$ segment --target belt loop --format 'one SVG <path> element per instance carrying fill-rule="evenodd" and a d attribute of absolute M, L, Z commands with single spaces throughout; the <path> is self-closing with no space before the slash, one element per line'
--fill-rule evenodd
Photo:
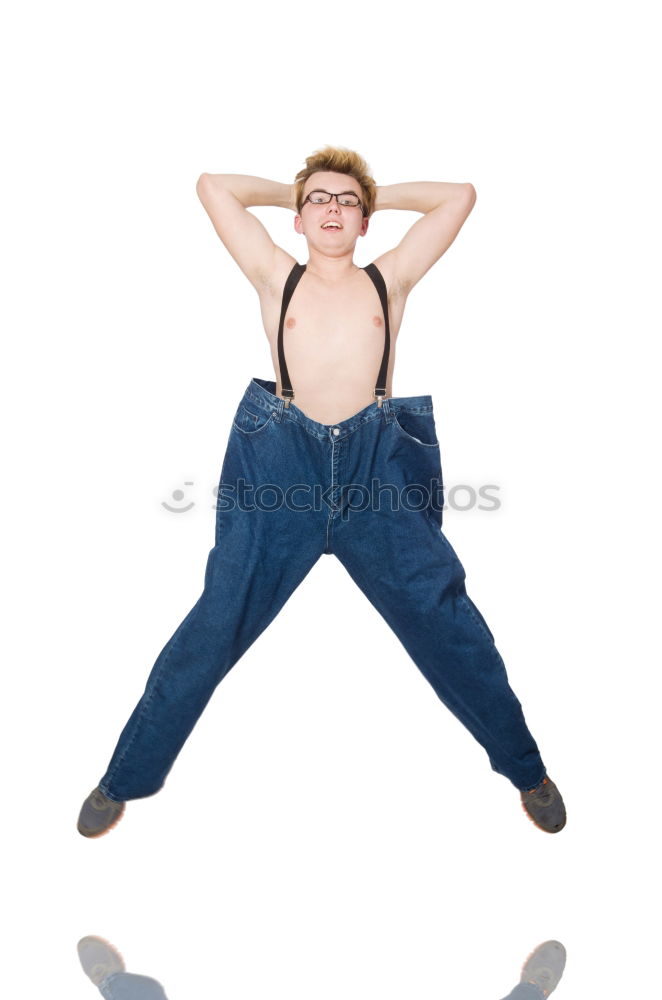
<path fill-rule="evenodd" d="M 384 397 L 381 407 L 384 417 L 384 419 L 387 424 L 391 422 L 392 418 L 392 409 L 390 400 L 388 397 Z"/>
<path fill-rule="evenodd" d="M 273 405 L 275 415 L 274 419 L 279 422 L 281 422 L 283 418 L 284 407 L 285 403 L 282 398 L 276 397 L 276 401 Z"/>

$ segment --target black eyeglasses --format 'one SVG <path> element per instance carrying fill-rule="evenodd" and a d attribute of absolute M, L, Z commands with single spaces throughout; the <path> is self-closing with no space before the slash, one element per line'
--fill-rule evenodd
<path fill-rule="evenodd" d="M 303 203 L 304 204 L 309 201 L 315 205 L 327 204 L 335 197 L 339 205 L 343 207 L 361 207 L 364 212 L 361 200 L 355 192 L 349 191 L 338 193 L 332 193 L 322 190 L 314 190 L 308 194 Z"/>

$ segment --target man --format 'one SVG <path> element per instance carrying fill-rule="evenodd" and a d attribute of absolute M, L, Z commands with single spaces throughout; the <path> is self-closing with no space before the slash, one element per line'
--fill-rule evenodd
<path fill-rule="evenodd" d="M 473 207 L 476 193 L 470 184 L 420 182 L 377 187 L 363 159 L 349 150 L 327 147 L 308 157 L 293 186 L 244 175 L 201 175 L 196 190 L 221 240 L 258 293 L 277 381 L 252 378 L 236 411 L 221 474 L 214 549 L 209 553 L 203 594 L 158 656 L 143 695 L 123 731 L 104 778 L 85 801 L 77 827 L 84 836 L 97 836 L 111 828 L 122 815 L 125 801 L 156 793 L 218 683 L 273 619 L 322 554 L 334 554 L 387 621 L 441 699 L 486 749 L 493 769 L 509 778 L 520 792 L 524 808 L 539 828 L 557 833 L 565 823 L 564 805 L 544 766 L 487 625 L 466 592 L 464 568 L 442 531 L 441 505 L 433 498 L 442 473 L 431 396 L 392 397 L 394 349 L 408 293 L 450 246 Z M 372 212 L 392 208 L 423 212 L 398 245 L 363 269 L 353 262 L 356 240 L 367 233 Z M 309 260 L 304 267 L 274 243 L 248 206 L 273 205 L 293 209 L 295 230 L 306 238 Z"/>

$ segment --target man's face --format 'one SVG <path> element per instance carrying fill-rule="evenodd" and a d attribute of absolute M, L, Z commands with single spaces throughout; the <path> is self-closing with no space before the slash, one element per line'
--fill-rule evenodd
<path fill-rule="evenodd" d="M 327 204 L 316 204 L 305 200 L 310 193 L 319 190 L 340 195 L 347 192 L 353 192 L 362 202 L 363 198 L 359 182 L 349 175 L 332 172 L 318 172 L 307 178 L 303 192 L 304 203 L 300 214 L 295 216 L 295 232 L 305 235 L 309 245 L 314 247 L 327 256 L 339 256 L 353 250 L 358 237 L 364 235 L 367 230 L 369 221 L 363 214 L 361 206 L 352 207 L 341 205 L 337 198 L 332 198 Z"/>

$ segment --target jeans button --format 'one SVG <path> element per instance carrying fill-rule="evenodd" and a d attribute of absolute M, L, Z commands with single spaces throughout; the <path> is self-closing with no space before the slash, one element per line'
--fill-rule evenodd
<path fill-rule="evenodd" d="M 337 428 L 333 428 L 333 434 L 337 436 L 340 433 L 339 428 L 335 427 Z"/>

